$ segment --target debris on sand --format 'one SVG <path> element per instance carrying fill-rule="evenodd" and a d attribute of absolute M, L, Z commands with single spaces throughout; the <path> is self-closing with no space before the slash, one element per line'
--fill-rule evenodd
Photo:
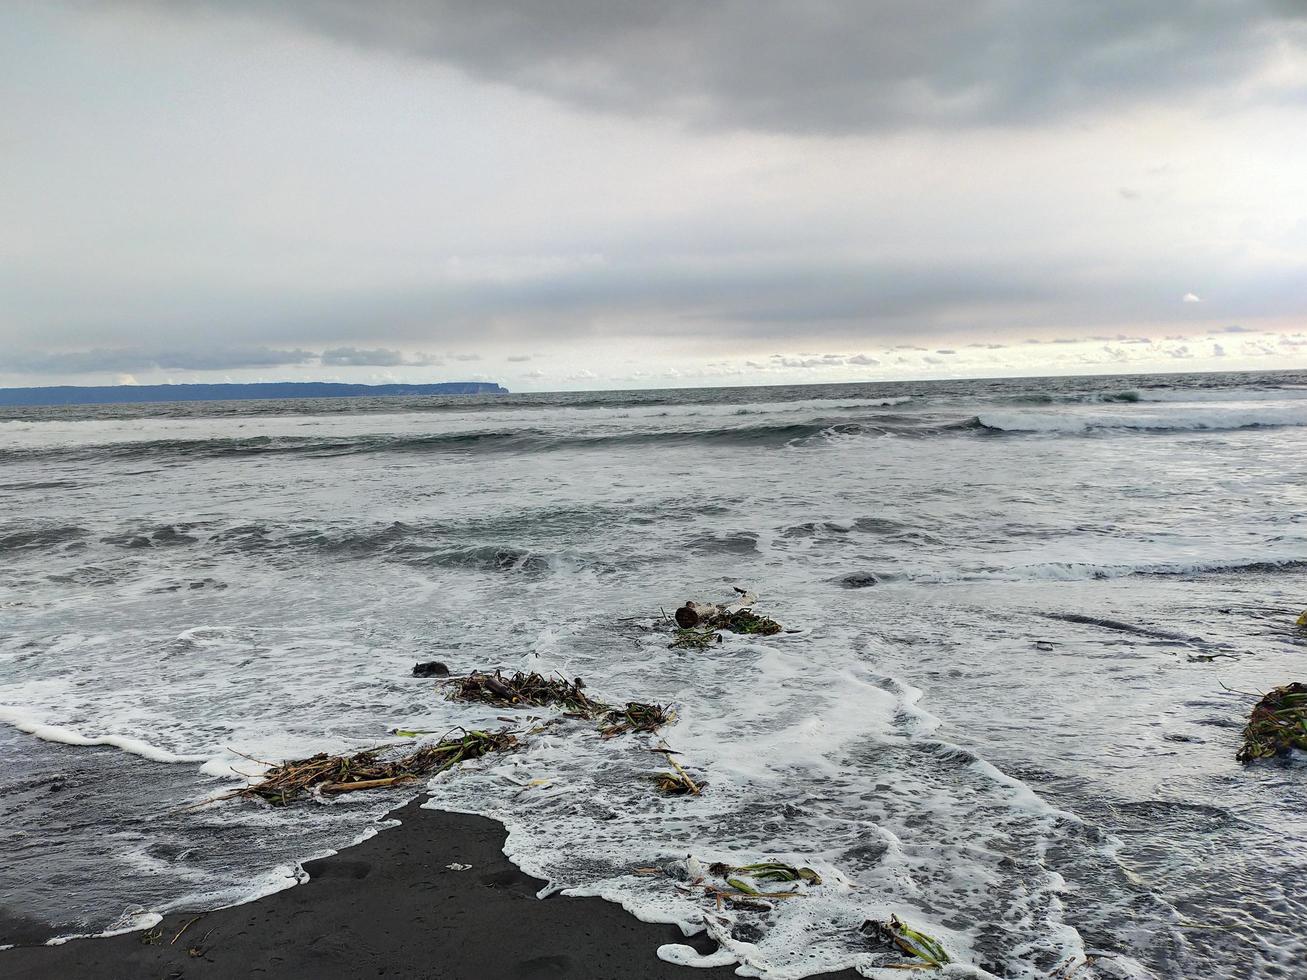
<path fill-rule="evenodd" d="M 798 867 L 778 862 L 764 862 L 741 866 L 732 866 L 721 863 L 710 864 L 709 872 L 725 879 L 736 887 L 741 887 L 731 880 L 733 876 L 737 877 L 743 875 L 758 881 L 779 882 L 795 882 L 802 881 L 814 885 L 820 885 L 822 880 L 816 871 L 807 867 Z"/>
<path fill-rule="evenodd" d="M 466 676 L 452 679 L 446 683 L 447 697 L 451 700 L 481 702 L 503 707 L 541 707 L 559 704 L 570 717 L 595 718 L 609 710 L 609 706 L 584 694 L 584 684 L 579 677 L 572 682 L 560 677 L 547 677 L 534 672 L 527 674 L 518 672 L 508 678 L 498 671 L 491 673 L 474 672 Z"/>
<path fill-rule="evenodd" d="M 683 879 L 687 883 L 675 885 L 683 892 L 692 893 L 694 888 L 699 888 L 721 908 L 725 902 L 739 908 L 767 911 L 775 907 L 771 900 L 784 900 L 807 897 L 806 886 L 821 885 L 821 877 L 811 868 L 793 866 L 779 862 L 768 862 L 739 866 L 717 862 L 706 867 L 692 855 L 687 855 L 684 861 L 675 862 L 667 872 Z M 754 882 L 796 882 L 796 887 L 781 890 L 769 890 L 757 887 Z M 655 867 L 633 869 L 635 874 L 662 874 L 666 869 Z M 725 887 L 710 881 L 710 876 L 725 880 Z"/>
<path fill-rule="evenodd" d="M 889 923 L 869 919 L 862 924 L 859 931 L 879 945 L 893 947 L 905 955 L 920 960 L 922 964 L 914 964 L 914 968 L 932 968 L 941 967 L 951 962 L 942 945 L 935 939 L 910 927 L 895 915 L 891 915 Z"/>
<path fill-rule="evenodd" d="M 1235 757 L 1243 763 L 1287 753 L 1294 748 L 1307 750 L 1307 684 L 1295 682 L 1274 689 L 1261 698 L 1252 710 L 1249 721 L 1243 732 L 1244 742 Z"/>
<path fill-rule="evenodd" d="M 330 756 L 322 752 L 306 759 L 288 761 L 272 766 L 260 781 L 216 798 L 257 797 L 277 807 L 288 804 L 308 793 L 325 795 L 397 786 L 447 770 L 460 763 L 492 753 L 511 751 L 520 745 L 516 735 L 510 728 L 493 732 L 460 730 L 462 735 L 453 735 L 403 754 L 388 753 L 384 746 L 345 756 Z"/>
<path fill-rule="evenodd" d="M 436 661 L 415 663 L 412 670 L 413 677 L 450 677 L 450 671 L 447 665 L 442 662 Z"/>
<path fill-rule="evenodd" d="M 599 725 L 599 735 L 605 739 L 631 732 L 653 732 L 664 725 L 669 724 L 675 720 L 675 714 L 661 705 L 636 702 L 628 702 L 625 708 L 609 710 L 601 719 Z"/>

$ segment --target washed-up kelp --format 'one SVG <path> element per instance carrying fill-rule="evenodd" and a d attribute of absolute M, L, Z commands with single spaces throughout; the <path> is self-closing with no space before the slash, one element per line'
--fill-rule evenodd
<path fill-rule="evenodd" d="M 706 895 L 715 900 L 719 908 L 726 902 L 740 908 L 766 911 L 774 907 L 771 900 L 786 900 L 807 897 L 806 886 L 821 885 L 821 878 L 812 868 L 790 866 L 779 862 L 767 862 L 741 866 L 713 863 L 706 868 L 692 855 L 688 855 L 683 862 L 675 862 L 670 871 L 679 877 L 682 871 L 687 883 L 675 886 L 686 893 L 693 893 L 694 888 L 701 888 Z M 800 882 L 797 887 L 780 890 L 767 890 L 757 887 L 753 882 L 773 882 Z M 657 867 L 633 868 L 635 874 L 665 874 L 665 869 Z M 711 875 L 725 880 L 725 887 L 708 880 Z"/>
<path fill-rule="evenodd" d="M 1307 751 L 1307 684 L 1295 682 L 1272 690 L 1255 705 L 1243 733 L 1244 741 L 1236 756 L 1237 760 L 1244 763 L 1289 752 L 1294 747 Z"/>
<path fill-rule="evenodd" d="M 892 946 L 907 956 L 920 960 L 925 967 L 939 967 L 950 963 L 950 958 L 940 943 L 932 937 L 911 928 L 894 914 L 888 923 L 869 919 L 861 926 L 860 931 L 878 945 Z"/>
<path fill-rule="evenodd" d="M 778 862 L 763 862 L 744 866 L 732 866 L 721 863 L 711 864 L 708 869 L 710 873 L 726 879 L 738 888 L 738 883 L 731 881 L 732 877 L 746 876 L 758 881 L 779 882 L 796 882 L 801 881 L 816 885 L 821 884 L 821 879 L 817 872 L 810 868 L 793 866 Z"/>
<path fill-rule="evenodd" d="M 507 678 L 498 671 L 492 673 L 475 673 L 446 682 L 447 697 L 452 700 L 481 702 L 503 707 L 540 707 L 552 705 L 562 706 L 566 714 L 586 718 L 595 718 L 609 710 L 609 706 L 593 699 L 584 693 L 584 685 L 580 678 L 570 681 L 560 677 L 547 677 L 534 672 L 527 674 L 519 672 Z"/>
<path fill-rule="evenodd" d="M 661 705 L 635 702 L 628 702 L 625 708 L 609 710 L 600 720 L 599 733 L 605 739 L 631 732 L 653 732 L 674 720 L 674 714 Z"/>
<path fill-rule="evenodd" d="M 388 754 L 385 746 L 345 756 L 330 756 L 322 752 L 306 759 L 287 761 L 274 766 L 265 773 L 262 781 L 234 791 L 221 798 L 239 797 L 258 797 L 276 806 L 285 805 L 300 798 L 307 792 L 330 794 L 390 787 L 437 774 L 463 762 L 491 753 L 510 751 L 520 744 L 515 734 L 509 728 L 493 732 L 465 731 L 404 754 Z"/>

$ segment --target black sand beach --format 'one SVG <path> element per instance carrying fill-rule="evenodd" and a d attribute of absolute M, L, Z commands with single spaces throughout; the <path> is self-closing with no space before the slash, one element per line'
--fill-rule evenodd
<path fill-rule="evenodd" d="M 675 927 L 646 924 L 605 900 L 556 896 L 541 902 L 535 896 L 542 884 L 517 870 L 501 853 L 505 832 L 499 823 L 482 817 L 426 810 L 414 802 L 391 814 L 403 823 L 333 857 L 306 863 L 310 882 L 241 906 L 203 913 L 183 912 L 167 916 L 150 943 L 145 932 L 73 941 L 57 946 L 20 946 L 0 953 L 0 974 L 9 980 L 226 978 L 275 976 L 282 980 L 379 977 L 490 980 L 497 978 L 600 978 L 708 980 L 736 976 L 732 967 L 694 971 L 660 961 L 654 952 L 661 943 L 680 942 L 711 950 L 702 937 L 685 939 Z M 471 865 L 465 872 L 448 870 L 452 863 Z"/>

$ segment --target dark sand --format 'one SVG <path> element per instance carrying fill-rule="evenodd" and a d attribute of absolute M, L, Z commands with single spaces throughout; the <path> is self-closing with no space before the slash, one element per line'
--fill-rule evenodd
<path fill-rule="evenodd" d="M 702 937 L 685 939 L 678 928 L 641 923 L 616 905 L 598 899 L 555 896 L 541 902 L 535 896 L 542 883 L 518 871 L 501 853 L 506 832 L 499 823 L 480 817 L 419 809 L 417 801 L 393 813 L 403 824 L 329 858 L 304 864 L 311 881 L 245 905 L 199 914 L 185 912 L 166 916 L 158 941 L 147 944 L 144 933 L 72 941 L 60 946 L 23 946 L 0 952 L 0 976 L 10 980 L 217 978 L 274 977 L 283 980 L 374 977 L 485 980 L 525 978 L 724 980 L 735 976 L 733 967 L 697 971 L 664 963 L 654 953 L 662 943 L 679 942 L 709 951 L 714 945 Z M 451 862 L 472 865 L 464 872 L 446 870 Z M 857 980 L 851 970 L 838 976 Z"/>

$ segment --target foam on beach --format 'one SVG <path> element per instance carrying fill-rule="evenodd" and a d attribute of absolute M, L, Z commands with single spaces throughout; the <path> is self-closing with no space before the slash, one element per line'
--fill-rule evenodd
<path fill-rule="evenodd" d="M 233 902 L 295 883 L 299 862 L 359 840 L 405 792 L 275 810 L 239 800 L 181 811 L 258 776 L 266 762 L 356 751 L 395 740 L 390 731 L 502 726 L 503 707 L 451 702 L 410 667 L 437 658 L 456 669 L 556 670 L 606 701 L 672 704 L 678 721 L 657 734 L 601 740 L 589 724 L 569 720 L 531 737 L 524 752 L 480 760 L 435 779 L 431 806 L 491 815 L 509 827 L 508 856 L 550 889 L 605 897 L 643 918 L 713 935 L 723 950 L 706 958 L 672 943 L 660 955 L 685 963 L 737 962 L 744 974 L 789 979 L 847 966 L 872 972 L 884 958 L 859 927 L 894 914 L 942 942 L 962 974 L 1041 978 L 1075 966 L 1077 978 L 1250 974 L 1307 952 L 1292 926 L 1307 910 L 1291 889 L 1266 898 L 1255 879 L 1302 880 L 1300 800 L 1231 772 L 1237 711 L 1219 685 L 1271 687 L 1301 656 L 1280 620 L 1299 597 L 1304 553 L 1301 399 L 1268 397 L 1263 385 L 1171 403 L 1136 379 L 1105 379 L 1092 391 L 1044 378 L 1039 388 L 1064 402 L 1011 403 L 1015 382 L 843 390 L 768 403 L 759 395 L 636 396 L 502 407 L 234 414 L 23 422 L 0 462 L 0 498 L 15 516 L 0 521 L 0 721 L 18 743 L 13 793 L 0 799 L 0 844 L 12 853 L 0 883 L 36 914 L 82 916 L 91 932 L 113 926 L 122 910 Z M 675 871 L 689 853 L 704 864 L 780 860 L 818 869 L 824 884 L 767 911 L 722 908 Z M 739 583 L 759 590 L 765 612 L 793 631 L 764 638 L 730 636 L 707 651 L 672 650 L 660 611 L 688 598 L 718 599 Z M 662 798 L 650 783 L 664 745 L 708 787 L 701 796 Z M 1256 963 L 1220 929 L 1191 930 L 1176 909 L 1223 927 L 1256 921 Z M 62 819 L 73 823 L 57 856 L 15 843 Z M 546 709 L 508 712 L 525 730 Z M 1010 437 L 980 427 L 1007 419 Z M 76 877 L 75 894 L 48 884 Z"/>

